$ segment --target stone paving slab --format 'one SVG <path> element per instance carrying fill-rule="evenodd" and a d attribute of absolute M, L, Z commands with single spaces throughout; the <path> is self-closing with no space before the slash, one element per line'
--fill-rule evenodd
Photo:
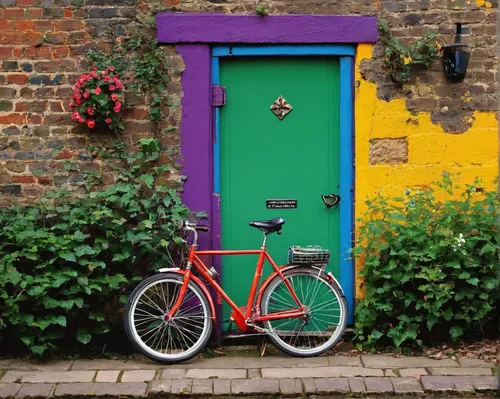
<path fill-rule="evenodd" d="M 247 369 L 218 369 L 187 369 L 185 376 L 187 378 L 199 379 L 222 378 L 232 379 L 239 378 L 247 378 Z M 163 371 L 168 371 L 167 369 Z"/>
<path fill-rule="evenodd" d="M 236 394 L 275 394 L 280 392 L 278 379 L 262 379 L 258 380 L 254 379 L 232 379 L 231 382 L 231 393 Z"/>
<path fill-rule="evenodd" d="M 368 377 L 364 379 L 366 387 L 366 391 L 369 393 L 390 393 L 394 392 L 394 388 L 391 382 L 391 379 L 387 377 Z"/>
<path fill-rule="evenodd" d="M 13 396 L 17 394 L 20 390 L 22 386 L 23 385 L 19 383 L 17 384 L 4 384 L 0 383 L 0 398 L 5 398 Z"/>
<path fill-rule="evenodd" d="M 13 359 L 10 363 L 8 367 L 9 369 L 19 371 L 42 371 L 46 372 L 51 371 L 66 371 L 70 370 L 71 366 L 73 365 L 73 361 L 69 360 L 55 360 L 43 362 L 22 360 L 18 359 Z"/>
<path fill-rule="evenodd" d="M 131 370 L 127 371 L 124 371 L 124 372 L 121 378 L 121 382 L 148 382 L 154 379 L 156 375 L 156 371 L 154 370 Z"/>
<path fill-rule="evenodd" d="M 423 376 L 421 380 L 424 388 L 427 391 L 461 391 L 476 390 L 483 391 L 494 390 L 499 390 L 500 386 L 500 378 L 496 376 Z"/>
<path fill-rule="evenodd" d="M 369 369 L 361 367 L 318 367 L 314 368 L 292 368 L 272 369 L 266 368 L 262 369 L 262 378 L 320 378 L 343 377 L 366 376 L 383 376 L 382 370 L 376 369 Z"/>
<path fill-rule="evenodd" d="M 319 393 L 328 393 L 337 392 L 346 393 L 350 392 L 349 383 L 347 378 L 319 378 L 315 380 L 316 390 Z"/>
<path fill-rule="evenodd" d="M 19 392 L 16 396 L 23 397 L 47 397 L 51 395 L 55 388 L 55 384 L 40 384 L 24 384 Z"/>
<path fill-rule="evenodd" d="M 130 396 L 139 397 L 146 396 L 147 384 L 145 383 L 65 383 L 57 386 L 54 396 L 87 396 L 91 397 L 98 396 Z"/>
<path fill-rule="evenodd" d="M 280 379 L 279 382 L 280 391 L 281 393 L 286 395 L 297 394 L 302 394 L 303 390 L 302 383 L 300 379 Z"/>
<path fill-rule="evenodd" d="M 300 358 L 281 356 L 249 357 L 218 357 L 201 359 L 195 358 L 183 363 L 170 366 L 156 365 L 156 368 L 185 368 L 187 369 L 194 368 L 229 369 L 240 368 L 251 368 L 258 369 L 262 368 L 303 367 L 310 367 L 333 366 L 338 367 L 342 366 L 357 367 L 362 367 L 360 356 L 340 356 L 326 356 L 307 358 Z M 76 361 L 73 370 L 78 365 Z M 77 367 L 82 367 L 81 362 Z M 93 366 L 84 364 L 85 367 Z"/>
<path fill-rule="evenodd" d="M 98 372 L 96 378 L 95 377 L 95 382 L 106 382 L 110 383 L 117 382 L 119 376 L 121 372 L 120 370 L 103 370 Z"/>
<path fill-rule="evenodd" d="M 420 383 L 416 378 L 404 377 L 399 378 L 390 378 L 392 384 L 394 388 L 395 394 L 406 394 L 413 393 L 413 394 L 417 393 L 419 394 L 424 392 Z"/>
<path fill-rule="evenodd" d="M 483 360 L 479 359 L 469 358 L 460 358 L 458 360 L 462 367 L 475 367 L 494 368 L 495 364 L 492 362 L 487 362 Z"/>
<path fill-rule="evenodd" d="M 460 367 L 460 365 L 455 361 L 451 359 L 444 359 L 440 360 L 430 359 L 426 357 L 397 357 L 382 355 L 362 355 L 361 357 L 364 367 L 371 368 L 389 368 L 393 369 L 406 368 L 449 367 Z"/>
<path fill-rule="evenodd" d="M 75 371 L 57 372 L 51 371 L 45 372 L 33 371 L 7 371 L 4 376 L 0 380 L 3 383 L 23 382 L 32 383 L 53 383 L 90 382 L 93 380 L 96 373 L 95 371 Z"/>
<path fill-rule="evenodd" d="M 477 367 L 479 368 L 468 368 L 462 367 L 460 368 L 429 368 L 430 373 L 431 375 L 444 376 L 491 376 L 492 374 L 492 369 Z"/>
<path fill-rule="evenodd" d="M 160 369 L 162 365 L 158 363 L 141 358 L 141 360 L 133 360 L 129 361 L 119 360 L 104 359 L 82 360 L 75 360 L 72 366 L 71 370 L 118 370 L 155 370 Z"/>

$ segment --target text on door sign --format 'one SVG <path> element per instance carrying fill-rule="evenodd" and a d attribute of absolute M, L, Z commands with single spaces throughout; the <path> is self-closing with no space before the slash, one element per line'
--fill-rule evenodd
<path fill-rule="evenodd" d="M 296 209 L 297 207 L 297 200 L 291 199 L 268 199 L 270 200 L 266 200 L 266 208 L 269 209 Z"/>

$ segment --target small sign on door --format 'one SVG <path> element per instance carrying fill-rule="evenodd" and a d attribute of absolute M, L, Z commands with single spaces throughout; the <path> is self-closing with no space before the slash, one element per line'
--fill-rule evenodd
<path fill-rule="evenodd" d="M 296 209 L 297 207 L 297 200 L 293 199 L 270 199 L 266 200 L 266 208 L 269 209 Z"/>

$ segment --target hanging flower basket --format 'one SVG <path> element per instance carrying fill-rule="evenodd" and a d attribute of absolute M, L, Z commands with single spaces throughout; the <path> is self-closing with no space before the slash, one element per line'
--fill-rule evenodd
<path fill-rule="evenodd" d="M 109 67 L 102 71 L 99 71 L 94 67 L 90 73 L 81 75 L 74 87 L 73 101 L 69 104 L 72 108 L 72 119 L 78 123 L 86 124 L 91 130 L 99 123 L 106 123 L 112 131 L 116 132 L 122 130 L 123 126 L 121 122 L 121 114 L 124 104 L 124 86 L 114 68 Z"/>

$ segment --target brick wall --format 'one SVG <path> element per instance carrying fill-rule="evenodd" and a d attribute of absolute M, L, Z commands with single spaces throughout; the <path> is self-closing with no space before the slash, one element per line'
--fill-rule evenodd
<path fill-rule="evenodd" d="M 88 143 L 100 143 L 107 137 L 96 132 L 90 133 L 72 123 L 68 106 L 73 84 L 81 72 L 88 69 L 83 57 L 92 46 L 110 46 L 110 37 L 123 35 L 129 22 L 134 20 L 138 10 L 167 9 L 190 11 L 240 13 L 254 13 L 255 0 L 170 0 L 138 2 L 134 0 L 0 0 L 0 201 L 5 204 L 11 193 L 23 199 L 36 198 L 44 189 L 58 185 L 75 186 L 81 181 L 80 173 L 63 167 L 68 159 L 81 168 L 94 169 L 101 166 L 86 153 Z M 427 30 L 439 32 L 441 43 L 453 43 L 456 22 L 465 23 L 471 34 L 463 37 L 474 46 L 466 81 L 458 84 L 447 84 L 438 61 L 426 72 L 416 73 L 410 82 L 401 87 L 393 84 L 381 68 L 383 50 L 379 44 L 374 47 L 373 58 L 363 60 L 360 65 L 361 77 L 376 84 L 376 95 L 382 101 L 401 99 L 409 111 L 429 113 L 433 124 L 440 124 L 446 133 L 463 133 L 474 123 L 475 111 L 494 112 L 497 106 L 496 87 L 496 1 L 468 0 L 314 0 L 306 1 L 289 0 L 285 1 L 259 1 L 270 13 L 358 14 L 380 16 L 388 22 L 396 36 L 411 40 L 417 39 Z M 180 119 L 180 78 L 184 64 L 173 48 L 165 48 L 172 67 L 166 125 L 178 126 Z M 126 136 L 132 142 L 154 130 L 152 123 L 147 120 L 143 99 L 131 95 L 127 98 L 134 108 L 126 113 Z M 400 159 L 386 159 L 388 150 L 394 144 L 401 148 L 396 157 L 408 159 L 408 146 L 400 140 L 392 142 L 375 142 L 370 162 L 398 163 Z M 178 138 L 164 138 L 170 144 L 178 145 Z"/>

